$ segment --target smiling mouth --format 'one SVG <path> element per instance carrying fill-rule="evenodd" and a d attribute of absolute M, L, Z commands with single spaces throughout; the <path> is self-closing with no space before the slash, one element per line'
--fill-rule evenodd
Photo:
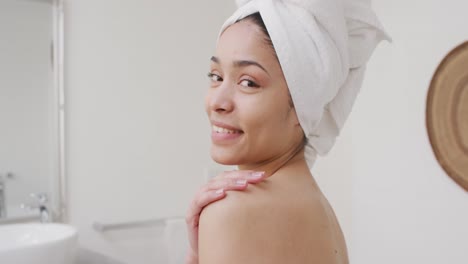
<path fill-rule="evenodd" d="M 214 125 L 212 125 L 212 131 L 217 132 L 215 133 L 232 134 L 240 134 L 244 132 L 240 130 L 234 130 L 228 129 Z"/>

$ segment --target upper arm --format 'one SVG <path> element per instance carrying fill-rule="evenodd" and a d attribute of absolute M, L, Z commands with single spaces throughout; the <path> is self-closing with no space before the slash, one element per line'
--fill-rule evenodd
<path fill-rule="evenodd" d="M 317 263 L 326 264 L 337 263 L 334 259 L 334 244 L 328 231 L 326 217 L 308 217 L 301 213 L 300 208 L 289 205 L 282 205 L 271 201 L 271 197 L 264 199 L 253 199 L 252 194 L 230 192 L 226 198 L 210 205 L 205 208 L 200 218 L 199 229 L 199 264 L 240 264 L 252 264 Z"/>
<path fill-rule="evenodd" d="M 241 263 L 246 264 L 253 263 L 257 264 L 264 263 L 272 264 L 285 262 L 275 260 L 274 255 L 276 255 L 272 241 L 275 241 L 273 236 L 266 226 L 269 226 L 268 221 L 262 216 L 261 212 L 254 210 L 254 206 L 246 204 L 242 197 L 230 192 L 227 198 L 218 202 L 211 204 L 204 209 L 200 218 L 199 229 L 199 264 L 236 264 Z"/>

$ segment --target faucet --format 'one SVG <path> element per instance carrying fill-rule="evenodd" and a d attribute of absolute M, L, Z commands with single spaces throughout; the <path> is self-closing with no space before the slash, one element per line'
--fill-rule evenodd
<path fill-rule="evenodd" d="M 0 178 L 0 218 L 6 218 L 6 206 L 5 195 L 5 184 L 1 177 Z"/>
<path fill-rule="evenodd" d="M 21 204 L 21 208 L 30 210 L 39 209 L 40 215 L 40 219 L 41 223 L 47 223 L 51 221 L 49 212 L 47 208 L 48 197 L 46 193 L 32 193 L 29 195 L 37 200 L 38 200 L 38 204 L 33 206 L 34 205 Z"/>

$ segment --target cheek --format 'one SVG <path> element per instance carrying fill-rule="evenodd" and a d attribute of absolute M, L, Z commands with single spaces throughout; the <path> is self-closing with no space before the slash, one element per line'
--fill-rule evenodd
<path fill-rule="evenodd" d="M 268 142 L 268 144 L 275 143 L 274 145 L 279 148 L 283 148 L 285 143 L 290 141 L 291 133 L 291 127 L 289 105 L 287 101 L 287 97 L 279 97 L 284 95 L 276 95 L 275 99 L 271 98 L 271 102 L 262 114 L 262 118 L 261 131 L 260 131 L 264 140 Z"/>
<path fill-rule="evenodd" d="M 241 118 L 250 129 L 263 137 L 268 137 L 267 134 L 272 134 L 281 133 L 287 123 L 287 111 L 288 113 L 287 105 L 278 98 L 281 95 L 275 95 L 273 96 L 260 96 L 254 100 L 247 102 L 239 107 L 243 118 Z"/>

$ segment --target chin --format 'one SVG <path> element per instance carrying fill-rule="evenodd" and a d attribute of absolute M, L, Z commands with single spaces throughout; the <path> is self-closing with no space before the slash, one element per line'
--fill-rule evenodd
<path fill-rule="evenodd" d="M 212 145 L 211 152 L 211 158 L 217 163 L 224 165 L 236 165 L 240 164 L 241 161 L 238 154 L 234 153 L 230 151 L 224 151 L 220 149 L 213 146 Z"/>

